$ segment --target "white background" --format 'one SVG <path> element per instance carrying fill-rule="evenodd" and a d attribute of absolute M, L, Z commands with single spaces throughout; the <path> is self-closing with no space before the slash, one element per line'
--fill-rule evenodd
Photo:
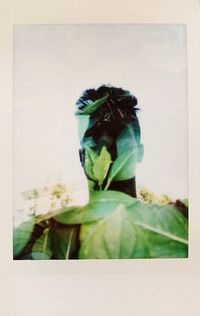
<path fill-rule="evenodd" d="M 144 159 L 137 171 L 137 185 L 151 190 L 156 194 L 166 194 L 174 199 L 188 197 L 187 186 L 187 89 L 186 46 L 186 30 L 185 25 L 154 24 L 98 25 L 15 25 L 14 34 L 14 178 L 16 196 L 15 207 L 20 208 L 19 199 L 20 191 L 54 184 L 60 179 L 67 183 L 73 182 L 82 183 L 84 176 L 80 165 L 78 151 L 79 147 L 78 130 L 74 114 L 75 110 L 75 103 L 85 89 L 99 86 L 103 84 L 109 84 L 127 89 L 137 96 L 140 111 L 139 116 L 141 124 L 142 140 L 144 147 Z"/>
<path fill-rule="evenodd" d="M 1 6 L 1 19 L 0 64 L 2 70 L 0 74 L 1 120 L 1 181 L 1 260 L 1 314 L 14 316 L 35 315 L 103 315 L 111 315 L 166 316 L 170 315 L 175 316 L 199 316 L 199 268 L 200 264 L 199 247 L 200 216 L 199 209 L 199 182 L 200 174 L 199 163 L 200 159 L 199 120 L 199 79 L 197 71 L 199 59 L 199 26 L 198 1 L 194 0 L 144 1 L 124 1 L 117 6 L 115 1 L 74 1 L 69 4 L 61 0 L 52 3 L 48 1 L 30 1 L 18 0 L 13 3 L 6 0 Z M 189 188 L 190 210 L 190 258 L 183 260 L 124 260 L 96 261 L 22 262 L 12 262 L 12 184 L 13 180 L 12 165 L 12 24 L 41 23 L 77 23 L 85 23 L 145 23 L 187 23 L 188 62 L 189 138 Z"/>

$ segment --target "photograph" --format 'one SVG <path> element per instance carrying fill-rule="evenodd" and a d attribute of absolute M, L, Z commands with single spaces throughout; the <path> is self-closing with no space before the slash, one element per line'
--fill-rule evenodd
<path fill-rule="evenodd" d="M 14 191 L 13 214 L 13 260 L 123 259 L 188 258 L 188 131 L 187 36 L 185 24 L 132 24 L 24 24 L 14 25 L 13 46 L 13 183 Z"/>

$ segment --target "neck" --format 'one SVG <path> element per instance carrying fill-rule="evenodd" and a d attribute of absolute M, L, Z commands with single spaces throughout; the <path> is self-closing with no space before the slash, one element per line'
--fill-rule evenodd
<path fill-rule="evenodd" d="M 109 190 L 116 190 L 127 194 L 135 198 L 137 197 L 136 188 L 136 184 L 135 177 L 132 178 L 128 180 L 120 181 L 116 181 L 112 182 L 109 188 Z"/>

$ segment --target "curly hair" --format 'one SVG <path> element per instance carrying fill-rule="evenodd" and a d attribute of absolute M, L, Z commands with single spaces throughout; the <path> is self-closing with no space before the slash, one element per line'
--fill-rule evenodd
<path fill-rule="evenodd" d="M 91 113 L 90 118 L 90 122 L 87 130 L 85 133 L 84 137 L 88 137 L 92 136 L 96 144 L 105 134 L 115 140 L 122 128 L 131 122 L 133 128 L 135 137 L 137 142 L 140 142 L 140 128 L 139 121 L 137 115 L 138 108 L 136 107 L 137 103 L 137 98 L 133 95 L 131 95 L 129 91 L 107 85 L 103 85 L 96 89 L 87 89 L 79 99 L 76 104 L 79 110 L 83 110 L 88 104 L 88 102 L 94 102 L 102 97 L 106 97 L 105 102 L 93 112 Z"/>

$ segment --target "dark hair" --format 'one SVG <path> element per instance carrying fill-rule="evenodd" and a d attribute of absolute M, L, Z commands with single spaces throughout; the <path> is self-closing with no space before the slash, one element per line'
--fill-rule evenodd
<path fill-rule="evenodd" d="M 88 140 L 92 140 L 92 148 L 99 153 L 103 146 L 106 146 L 110 153 L 113 160 L 116 159 L 116 139 L 125 126 L 129 124 L 132 126 L 137 144 L 140 144 L 140 127 L 137 115 L 138 108 L 136 107 L 137 103 L 136 97 L 129 92 L 129 91 L 107 85 L 103 85 L 96 89 L 90 89 L 86 90 L 76 103 L 78 109 L 78 113 L 84 113 L 84 109 L 88 109 L 89 105 L 102 100 L 102 104 L 94 108 L 90 113 L 89 123 L 82 140 L 81 141 L 81 146 L 80 157 L 82 165 L 84 165 L 84 148 L 87 143 L 88 146 Z"/>
<path fill-rule="evenodd" d="M 96 89 L 87 89 L 79 99 L 76 104 L 79 110 L 83 110 L 88 104 L 88 102 L 93 102 L 103 97 L 107 96 L 105 102 L 90 115 L 90 121 L 95 121 L 95 125 L 94 123 L 90 129 L 90 123 L 85 135 L 86 137 L 92 135 L 95 131 L 97 129 L 102 131 L 105 127 L 109 125 L 109 130 L 112 131 L 118 130 L 119 133 L 120 129 L 120 126 L 124 126 L 129 123 L 132 123 L 133 128 L 135 136 L 137 141 L 140 142 L 140 128 L 139 121 L 137 115 L 138 108 L 136 107 L 137 103 L 136 97 L 129 92 L 129 91 L 107 85 L 103 85 Z"/>

